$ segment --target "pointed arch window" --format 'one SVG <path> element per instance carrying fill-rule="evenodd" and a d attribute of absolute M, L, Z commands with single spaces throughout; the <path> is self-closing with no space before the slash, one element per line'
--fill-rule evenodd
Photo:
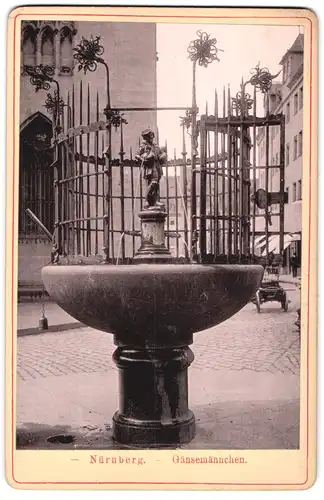
<path fill-rule="evenodd" d="M 72 69 L 73 65 L 73 61 L 72 38 L 72 33 L 70 27 L 64 26 L 60 33 L 60 74 L 71 74 Z"/>
<path fill-rule="evenodd" d="M 54 35 L 53 31 L 49 26 L 42 31 L 41 40 L 41 56 L 42 64 L 48 66 L 52 67 L 54 70 L 55 64 L 55 58 L 54 39 Z"/>
<path fill-rule="evenodd" d="M 22 59 L 23 65 L 36 66 L 36 34 L 34 28 L 31 26 L 27 26 L 23 33 L 22 42 Z"/>

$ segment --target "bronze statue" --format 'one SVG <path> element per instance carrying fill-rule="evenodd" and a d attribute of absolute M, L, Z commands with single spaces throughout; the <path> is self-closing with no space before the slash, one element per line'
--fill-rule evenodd
<path fill-rule="evenodd" d="M 154 135 L 153 131 L 149 129 L 145 129 L 142 134 L 143 141 L 135 157 L 140 162 L 143 169 L 143 177 L 147 183 L 146 201 L 145 208 L 154 207 L 163 207 L 163 203 L 160 203 L 159 187 L 159 183 L 163 173 L 163 167 L 167 162 L 167 154 L 165 150 L 154 143 Z"/>

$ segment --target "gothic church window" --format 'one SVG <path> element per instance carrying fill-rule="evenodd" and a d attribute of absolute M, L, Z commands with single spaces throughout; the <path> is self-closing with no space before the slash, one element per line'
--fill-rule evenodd
<path fill-rule="evenodd" d="M 55 60 L 54 39 L 54 35 L 53 31 L 50 27 L 46 27 L 42 32 L 41 39 L 41 61 L 43 65 L 49 66 L 54 69 L 55 65 Z"/>
<path fill-rule="evenodd" d="M 23 33 L 22 42 L 22 55 L 23 65 L 36 66 L 36 35 L 35 31 L 32 26 L 27 26 Z"/>
<path fill-rule="evenodd" d="M 52 68 L 52 74 L 65 75 L 72 75 L 74 63 L 73 56 L 73 38 L 76 34 L 76 30 L 73 22 L 57 21 L 23 21 L 22 26 L 21 57 L 22 65 L 35 66 L 41 64 Z"/>
<path fill-rule="evenodd" d="M 71 74 L 73 63 L 72 37 L 72 34 L 70 28 L 65 26 L 60 33 L 60 74 Z"/>

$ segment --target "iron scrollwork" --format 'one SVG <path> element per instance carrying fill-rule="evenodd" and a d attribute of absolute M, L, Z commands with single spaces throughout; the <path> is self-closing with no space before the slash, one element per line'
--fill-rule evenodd
<path fill-rule="evenodd" d="M 258 90 L 265 94 L 269 91 L 272 85 L 272 81 L 280 74 L 281 70 L 275 75 L 271 75 L 269 69 L 265 67 L 260 69 L 260 63 L 258 63 L 256 67 L 251 70 L 252 77 L 250 79 L 247 83 L 249 83 L 257 88 L 255 89 Z"/>
<path fill-rule="evenodd" d="M 185 115 L 186 116 L 180 117 L 180 123 L 181 127 L 185 127 L 187 130 L 188 131 L 192 123 L 192 110 L 187 110 Z"/>
<path fill-rule="evenodd" d="M 268 93 L 272 85 L 272 81 L 279 75 L 281 71 L 274 75 L 271 75 L 269 69 L 265 67 L 261 68 L 259 62 L 251 71 L 252 76 L 249 80 L 241 84 L 241 91 L 237 93 L 235 98 L 232 98 L 232 111 L 236 111 L 236 114 L 242 116 L 246 116 L 249 114 L 249 110 L 252 108 L 254 101 L 251 97 L 251 95 L 245 92 L 245 87 L 249 84 L 254 87 L 256 91 L 261 91 L 261 93 L 266 94 Z"/>
<path fill-rule="evenodd" d="M 192 140 L 192 152 L 193 156 L 197 157 L 198 155 L 198 144 L 199 128 L 197 124 L 196 123 L 195 127 L 192 127 L 192 132 L 191 136 Z"/>
<path fill-rule="evenodd" d="M 238 92 L 235 98 L 232 98 L 232 110 L 237 112 L 237 114 L 247 115 L 249 110 L 252 108 L 253 104 L 253 99 L 252 99 L 250 94 L 246 93 L 242 94 L 242 92 Z M 243 102 L 243 107 L 242 104 L 242 100 Z"/>
<path fill-rule="evenodd" d="M 79 72 L 82 68 L 85 74 L 88 71 L 93 72 L 97 70 L 98 63 L 104 63 L 104 60 L 100 56 L 104 53 L 104 49 L 102 45 L 100 45 L 100 36 L 94 37 L 93 38 L 92 34 L 88 40 L 82 37 L 81 42 L 72 50 L 75 52 L 73 56 L 77 63 Z"/>
<path fill-rule="evenodd" d="M 97 69 L 99 64 L 103 65 L 106 70 L 106 81 L 107 103 L 107 109 L 111 109 L 110 94 L 110 83 L 109 68 L 105 60 L 101 57 L 104 52 L 104 47 L 100 43 L 100 36 L 93 37 L 91 34 L 89 40 L 82 37 L 81 41 L 73 50 L 74 52 L 73 57 L 76 61 L 79 71 L 83 70 L 86 75 L 86 71 L 95 72 Z"/>
<path fill-rule="evenodd" d="M 46 91 L 50 89 L 50 85 L 54 80 L 52 77 L 53 72 L 53 68 L 50 66 L 41 64 L 37 66 L 23 65 L 23 74 L 30 76 L 30 81 L 33 86 L 35 86 L 35 91 L 37 92 L 42 89 Z"/>
<path fill-rule="evenodd" d="M 64 108 L 65 104 L 63 98 L 58 95 L 57 91 L 54 91 L 54 96 L 50 93 L 47 94 L 47 97 L 44 105 L 49 114 L 54 114 L 58 111 L 61 116 L 63 113 Z"/>
<path fill-rule="evenodd" d="M 189 109 L 188 111 L 187 109 L 185 116 L 179 117 L 180 119 L 180 126 L 186 128 L 187 132 L 187 133 L 192 139 L 193 154 L 198 157 L 198 141 L 199 129 L 196 123 L 193 126 L 193 115 L 195 111 L 193 109 Z M 191 134 L 190 131 L 190 127 L 191 129 Z"/>
<path fill-rule="evenodd" d="M 190 42 L 187 50 L 189 59 L 193 62 L 193 67 L 192 103 L 192 108 L 189 113 L 187 112 L 185 117 L 182 118 L 184 126 L 189 127 L 191 126 L 191 136 L 192 152 L 193 168 L 195 168 L 194 162 L 196 157 L 198 156 L 198 138 L 199 132 L 196 121 L 196 118 L 198 111 L 196 103 L 196 68 L 197 64 L 206 68 L 214 61 L 219 61 L 218 53 L 221 49 L 217 49 L 217 42 L 216 38 L 211 38 L 211 35 L 198 29 L 197 34 L 198 38 Z"/>
<path fill-rule="evenodd" d="M 219 61 L 218 55 L 218 51 L 222 49 L 217 49 L 217 42 L 216 38 L 210 38 L 212 36 L 201 30 L 197 30 L 198 39 L 191 41 L 188 48 L 189 58 L 192 62 L 197 63 L 201 66 L 207 67 L 211 63 L 216 60 Z"/>
<path fill-rule="evenodd" d="M 106 107 L 103 111 L 106 117 L 108 127 L 109 126 L 113 126 L 115 129 L 115 131 L 120 127 L 122 123 L 124 124 L 128 124 L 127 120 L 124 117 L 123 119 L 124 113 L 120 113 L 120 111 L 119 110 L 115 110 L 108 107 Z"/>

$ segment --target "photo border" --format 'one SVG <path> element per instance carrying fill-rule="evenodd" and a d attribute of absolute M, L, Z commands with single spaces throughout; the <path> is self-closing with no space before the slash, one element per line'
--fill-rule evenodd
<path fill-rule="evenodd" d="M 6 284 L 7 297 L 6 334 L 6 375 L 7 383 L 6 428 L 7 481 L 15 488 L 53 488 L 53 484 L 65 489 L 77 486 L 85 488 L 94 485 L 111 489 L 143 489 L 148 486 L 152 487 L 169 486 L 173 489 L 305 489 L 310 487 L 315 480 L 316 458 L 316 403 L 316 335 L 317 313 L 316 301 L 317 279 L 317 187 L 317 19 L 314 13 L 308 9 L 248 8 L 235 8 L 133 7 L 34 6 L 17 8 L 10 13 L 8 23 L 8 83 L 7 96 L 8 102 L 7 125 L 7 229 Z M 16 364 L 17 322 L 17 229 L 19 150 L 18 144 L 19 136 L 19 89 L 20 26 L 21 19 L 51 19 L 62 20 L 64 15 L 72 20 L 90 19 L 98 21 L 125 22 L 148 21 L 161 22 L 199 22 L 211 24 L 277 24 L 280 20 L 290 25 L 303 25 L 305 33 L 304 74 L 308 84 L 304 86 L 304 142 L 302 186 L 303 192 L 303 240 L 302 244 L 301 335 L 301 419 L 300 428 L 305 434 L 299 450 L 283 450 L 272 452 L 276 455 L 291 455 L 305 452 L 304 460 L 298 460 L 292 476 L 297 478 L 304 474 L 302 481 L 253 482 L 203 481 L 188 482 L 166 481 L 161 482 L 151 481 L 26 481 L 25 477 L 33 476 L 32 472 L 35 467 L 35 453 L 44 457 L 49 451 L 15 450 Z M 240 450 L 246 457 L 252 453 L 263 457 L 269 450 Z M 68 450 L 51 452 L 51 456 L 66 454 Z M 272 463 L 282 467 L 282 462 L 275 458 Z M 172 451 L 159 451 L 158 454 L 172 454 Z M 212 450 L 209 455 L 219 453 L 223 450 Z M 71 451 L 89 455 L 89 451 Z M 20 453 L 24 455 L 24 463 L 18 458 Z M 279 471 L 272 470 L 273 480 Z M 188 450 L 177 451 L 190 455 Z M 190 450 L 190 454 L 197 454 L 197 450 Z M 179 469 L 171 463 L 170 469 Z M 125 451 L 121 451 L 115 454 L 125 455 Z M 144 453 L 155 454 L 151 449 Z M 193 474 L 191 467 L 187 474 Z M 80 470 L 80 477 L 86 474 Z M 144 473 L 150 475 L 152 470 Z"/>

